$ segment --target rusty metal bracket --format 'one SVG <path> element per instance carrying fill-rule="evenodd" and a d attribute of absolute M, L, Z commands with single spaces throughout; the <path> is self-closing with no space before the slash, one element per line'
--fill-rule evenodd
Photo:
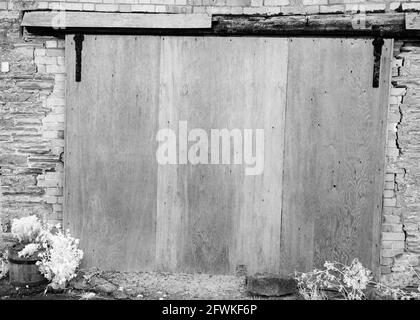
<path fill-rule="evenodd" d="M 378 88 L 379 87 L 380 69 L 381 60 L 382 48 L 384 44 L 384 40 L 381 38 L 375 38 L 372 43 L 374 47 L 374 56 L 373 77 L 373 84 L 372 84 L 374 88 Z"/>
<path fill-rule="evenodd" d="M 84 39 L 84 35 L 82 34 L 77 34 L 74 36 L 75 46 L 76 56 L 75 75 L 75 80 L 76 82 L 80 82 L 81 80 L 81 76 L 82 56 L 82 43 Z"/>

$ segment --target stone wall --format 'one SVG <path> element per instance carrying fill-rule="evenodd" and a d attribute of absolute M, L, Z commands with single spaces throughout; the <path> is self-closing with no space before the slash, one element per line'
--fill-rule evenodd
<path fill-rule="evenodd" d="M 418 9 L 420 2 L 410 1 L 402 4 L 398 2 L 369 2 L 353 0 L 174 0 L 114 0 L 50 1 L 0 0 L 0 62 L 6 62 L 0 76 L 0 186 L 0 250 L 9 240 L 10 223 L 13 218 L 35 213 L 45 221 L 60 222 L 62 217 L 64 125 L 65 89 L 64 39 L 29 35 L 20 29 L 21 10 L 38 9 L 50 9 L 120 11 L 197 12 L 245 14 L 262 13 L 269 14 L 282 13 L 293 14 L 331 12 L 360 9 L 373 10 L 407 10 Z M 420 270 L 420 81 L 420 41 L 400 40 L 395 42 L 388 124 L 387 172 L 385 177 L 384 206 L 381 247 L 381 270 L 383 280 L 393 284 L 404 285 L 413 281 L 408 275 L 407 263 Z"/>
<path fill-rule="evenodd" d="M 409 276 L 410 272 L 408 265 L 413 266 L 420 274 L 420 41 L 405 40 L 407 41 L 395 41 L 394 52 L 395 58 L 393 64 L 392 83 L 388 121 L 387 169 L 384 196 L 384 210 L 382 232 L 381 266 L 383 279 L 388 282 L 402 285 L 411 283 L 413 279 Z"/>
<path fill-rule="evenodd" d="M 35 213 L 44 220 L 59 222 L 62 218 L 62 177 L 63 165 L 61 159 L 64 148 L 64 91 L 65 85 L 64 40 L 45 37 L 33 37 L 20 32 L 20 11 L 0 11 L 0 62 L 3 62 L 3 70 L 0 74 L 0 178 L 1 185 L 0 204 L 0 234 L 3 234 L 3 240 L 7 240 L 13 218 Z M 4 245 L 4 241 L 0 241 L 0 248 Z"/>

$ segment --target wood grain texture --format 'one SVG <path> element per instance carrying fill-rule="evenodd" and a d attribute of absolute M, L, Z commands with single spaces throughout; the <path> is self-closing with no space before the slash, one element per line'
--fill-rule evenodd
<path fill-rule="evenodd" d="M 59 21 L 55 12 L 41 11 L 39 12 L 26 12 L 23 17 L 22 26 L 29 28 L 31 32 L 39 32 L 106 34 L 114 33 L 127 34 L 182 35 L 180 36 L 191 35 L 195 36 L 214 35 L 231 36 L 235 35 L 262 36 L 270 35 L 283 36 L 371 36 L 394 37 L 405 36 L 414 37 L 419 35 L 419 30 L 413 22 L 419 20 L 415 13 L 389 12 L 385 13 L 370 13 L 362 15 L 366 26 L 361 29 L 357 23 L 357 14 L 339 14 L 287 15 L 268 16 L 264 15 L 211 15 L 202 14 L 128 13 L 76 12 L 66 11 L 66 19 L 61 19 L 63 29 L 57 29 L 55 25 Z"/>
<path fill-rule="evenodd" d="M 58 27 L 54 25 L 60 23 L 60 28 L 130 28 L 146 28 L 169 29 L 180 29 L 211 28 L 211 16 L 206 14 L 161 14 L 133 13 L 77 12 L 66 11 L 59 21 L 57 17 L 57 12 L 53 11 L 25 12 L 21 25 L 28 27 L 32 26 L 39 27 Z"/>
<path fill-rule="evenodd" d="M 34 286 L 42 284 L 47 282 L 46 278 L 40 273 L 39 268 L 36 264 L 18 264 L 9 262 L 8 280 L 12 284 L 18 286 Z"/>
<path fill-rule="evenodd" d="M 65 221 L 76 236 L 81 239 L 81 247 L 85 253 L 84 263 L 86 267 L 95 266 L 103 269 L 134 270 L 145 270 L 154 268 L 155 247 L 156 187 L 157 166 L 155 159 L 156 144 L 155 139 L 158 122 L 159 62 L 160 42 L 158 38 L 150 37 L 86 36 L 83 44 L 82 73 L 81 82 L 74 82 L 74 45 L 72 36 L 68 36 L 66 50 L 68 77 L 67 85 L 66 168 L 65 174 L 66 192 L 65 198 L 66 208 Z"/>
<path fill-rule="evenodd" d="M 406 32 L 405 23 L 405 17 L 403 13 L 394 13 L 363 14 L 364 27 L 359 27 L 356 23 L 358 15 L 352 14 L 327 14 L 299 15 L 259 16 L 231 15 L 218 15 L 213 17 L 214 25 L 212 32 L 217 34 L 242 35 L 267 35 L 290 36 L 340 36 L 359 35 L 357 36 L 378 35 L 387 36 L 399 34 Z"/>
<path fill-rule="evenodd" d="M 286 132 L 284 174 L 283 214 L 282 233 L 282 258 L 285 269 L 304 271 L 321 266 L 327 260 L 336 260 L 347 264 L 354 258 L 359 258 L 366 267 L 378 268 L 379 225 L 381 213 L 384 161 L 384 151 L 387 104 L 389 85 L 390 49 L 391 41 L 386 39 L 382 58 L 380 88 L 372 88 L 373 60 L 373 50 L 372 39 L 298 38 L 291 39 L 289 65 L 288 96 L 286 115 Z"/>
<path fill-rule="evenodd" d="M 197 165 L 159 166 L 157 231 L 158 263 L 164 270 L 193 272 L 232 273 L 239 266 L 244 266 L 251 272 L 263 271 L 274 272 L 279 268 L 282 178 L 282 167 L 284 116 L 287 70 L 287 39 L 188 37 L 163 37 L 162 42 L 161 68 L 162 72 L 161 85 L 160 124 L 168 126 L 178 132 L 178 120 L 188 121 L 188 129 L 203 128 L 210 135 L 210 129 L 237 128 L 243 132 L 244 128 L 265 130 L 265 172 L 259 176 L 245 176 L 243 165 Z"/>
<path fill-rule="evenodd" d="M 155 269 L 176 272 L 234 273 L 238 269 L 246 269 L 249 275 L 258 272 L 276 273 L 320 267 L 327 259 L 347 263 L 356 257 L 376 272 L 379 265 L 379 253 L 386 126 L 392 40 L 386 40 L 382 52 L 379 88 L 372 88 L 373 60 L 373 39 L 305 38 L 118 36 L 84 36 L 81 83 L 74 82 L 75 55 L 73 36 L 66 36 L 67 91 L 65 177 L 65 223 L 78 238 L 85 253 L 84 266 L 135 271 Z M 253 130 L 255 145 L 255 129 L 265 129 L 263 175 L 245 176 L 245 164 L 198 164 L 158 165 L 155 157 L 157 148 L 156 135 L 159 129 L 170 128 L 178 135 L 179 121 L 188 121 L 188 131 L 198 127 L 206 132 L 211 146 L 211 129 Z M 185 147 L 193 146 L 191 140 Z M 177 149 L 183 144 L 178 140 Z"/>

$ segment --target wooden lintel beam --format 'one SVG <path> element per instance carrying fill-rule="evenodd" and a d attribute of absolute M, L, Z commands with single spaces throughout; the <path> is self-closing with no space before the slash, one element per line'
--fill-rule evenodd
<path fill-rule="evenodd" d="M 299 15 L 288 16 L 280 15 L 273 16 L 255 15 L 216 15 L 212 16 L 191 14 L 159 14 L 125 13 L 73 12 L 65 12 L 66 16 L 62 28 L 54 28 L 51 18 L 53 13 L 49 11 L 26 12 L 21 26 L 28 27 L 31 32 L 44 32 L 54 30 L 54 33 L 70 33 L 81 32 L 85 33 L 148 34 L 240 36 L 248 35 L 271 36 L 371 36 L 394 37 L 419 35 L 420 31 L 417 14 L 413 15 L 402 13 L 337 14 Z M 407 25 L 408 18 L 411 22 Z"/>
<path fill-rule="evenodd" d="M 206 14 L 143 14 L 103 12 L 84 12 L 62 11 L 33 11 L 25 13 L 21 25 L 27 27 L 42 27 L 59 29 L 76 28 L 111 28 L 134 29 L 140 28 L 163 29 L 184 29 L 207 28 L 211 28 L 211 16 Z"/>
<path fill-rule="evenodd" d="M 273 16 L 269 17 L 217 16 L 213 17 L 213 28 L 216 33 L 245 34 L 259 34 L 274 35 L 279 33 L 289 35 L 370 35 L 374 34 L 383 36 L 401 33 L 405 32 L 405 18 L 404 14 L 398 13 L 390 14 L 340 14 L 318 15 Z"/>

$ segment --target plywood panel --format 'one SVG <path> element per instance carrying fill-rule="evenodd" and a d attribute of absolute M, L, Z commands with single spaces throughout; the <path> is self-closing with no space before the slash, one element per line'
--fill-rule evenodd
<path fill-rule="evenodd" d="M 295 38 L 290 40 L 289 69 L 287 97 L 284 173 L 283 215 L 282 232 L 282 263 L 286 269 L 303 271 L 322 266 L 325 260 L 336 260 L 347 264 L 354 258 L 359 258 L 367 267 L 378 268 L 379 227 L 382 201 L 385 135 L 391 49 L 391 40 L 386 40 L 382 55 L 380 88 L 372 88 L 373 60 L 373 50 L 372 39 Z"/>
<path fill-rule="evenodd" d="M 158 122 L 159 63 L 160 39 L 155 37 L 86 36 L 83 45 L 82 70 L 81 83 L 74 82 L 74 68 L 75 64 L 73 38 L 69 34 L 66 41 L 66 50 L 68 77 L 67 83 L 66 172 L 66 189 L 65 200 L 67 209 L 65 215 L 66 224 L 81 241 L 81 246 L 85 253 L 84 265 L 88 267 L 95 266 L 103 269 L 136 270 L 153 269 L 155 256 L 155 240 L 157 176 L 157 167 L 155 159 L 156 144 L 155 139 Z"/>
<path fill-rule="evenodd" d="M 252 176 L 244 174 L 244 165 L 189 164 L 175 166 L 167 165 L 158 167 L 157 257 L 158 265 L 161 269 L 175 271 L 221 273 L 232 273 L 238 267 L 245 268 L 252 273 L 259 271 L 278 272 L 280 260 L 280 242 L 284 114 L 286 89 L 288 44 L 286 39 L 192 37 L 163 37 L 162 42 L 161 65 L 162 74 L 159 123 L 178 132 L 178 120 L 187 120 L 189 130 L 202 127 L 210 136 L 210 129 L 239 129 L 242 133 L 245 129 L 265 129 L 265 167 L 262 175 Z"/>

